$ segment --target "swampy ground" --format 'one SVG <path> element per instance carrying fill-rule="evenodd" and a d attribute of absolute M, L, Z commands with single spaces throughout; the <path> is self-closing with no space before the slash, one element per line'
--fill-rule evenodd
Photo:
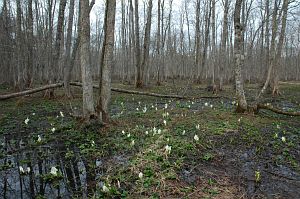
<path fill-rule="evenodd" d="M 219 94 L 227 98 L 187 100 L 173 100 L 127 94 L 113 93 L 111 108 L 111 124 L 106 126 L 96 124 L 84 125 L 69 114 L 72 111 L 80 110 L 81 104 L 80 88 L 74 89 L 75 97 L 70 103 L 64 98 L 62 90 L 56 90 L 57 98 L 51 100 L 43 98 L 41 93 L 0 102 L 0 198 L 204 198 L 300 198 L 300 118 L 280 115 L 267 111 L 262 111 L 256 115 L 234 113 L 235 106 L 233 89 L 229 87 Z M 300 84 L 281 84 L 282 95 L 274 98 L 270 95 L 265 96 L 264 101 L 285 110 L 300 111 Z M 159 87 L 155 86 L 146 88 L 145 91 L 168 94 L 181 94 L 185 85 L 166 84 Z M 188 96 L 202 96 L 213 95 L 204 90 L 204 86 L 193 85 L 187 91 Z M 258 85 L 247 85 L 246 92 L 249 101 L 258 93 Z M 114 84 L 114 87 L 132 89 L 133 86 Z M 0 93 L 9 93 L 6 87 L 1 86 Z M 54 166 L 58 170 L 56 175 L 49 173 Z M 172 148 L 166 151 L 166 145 Z"/>

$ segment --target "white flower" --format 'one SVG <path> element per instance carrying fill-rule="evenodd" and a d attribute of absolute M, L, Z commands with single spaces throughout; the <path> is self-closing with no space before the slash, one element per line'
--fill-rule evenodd
<path fill-rule="evenodd" d="M 102 187 L 102 191 L 106 193 L 110 191 L 108 187 L 104 185 Z"/>
<path fill-rule="evenodd" d="M 236 101 L 232 101 L 232 105 L 235 105 L 236 103 Z"/>
<path fill-rule="evenodd" d="M 167 121 L 165 119 L 163 122 L 165 126 L 167 125 Z"/>
<path fill-rule="evenodd" d="M 132 140 L 131 142 L 131 146 L 135 145 L 135 140 Z"/>
<path fill-rule="evenodd" d="M 213 108 L 213 105 L 211 103 L 210 107 Z"/>
<path fill-rule="evenodd" d="M 63 117 L 64 117 L 64 115 L 62 111 L 60 111 L 60 116 Z"/>
<path fill-rule="evenodd" d="M 143 113 L 146 113 L 147 111 L 147 107 L 145 106 L 143 110 Z"/>
<path fill-rule="evenodd" d="M 185 135 L 186 131 L 184 130 L 183 129 L 182 135 Z"/>
<path fill-rule="evenodd" d="M 32 113 L 33 117 L 35 114 L 36 113 Z"/>
<path fill-rule="evenodd" d="M 57 171 L 59 170 L 55 167 L 52 167 L 50 173 L 51 174 L 55 176 L 57 176 Z"/>
<path fill-rule="evenodd" d="M 166 102 L 165 107 L 166 110 L 168 108 L 168 104 Z"/>
<path fill-rule="evenodd" d="M 28 125 L 29 119 L 28 117 L 27 117 L 24 122 L 27 126 Z"/>
<path fill-rule="evenodd" d="M 50 130 L 54 133 L 56 129 L 54 127 Z"/>
<path fill-rule="evenodd" d="M 199 139 L 198 135 L 194 135 L 194 139 L 195 141 L 199 141 Z"/>
<path fill-rule="evenodd" d="M 156 106 L 155 108 L 156 112 L 158 109 Z"/>
<path fill-rule="evenodd" d="M 27 173 L 30 173 L 31 170 L 30 167 L 27 167 Z"/>
<path fill-rule="evenodd" d="M 153 127 L 153 131 L 155 134 L 157 130 L 156 127 Z"/>
<path fill-rule="evenodd" d="M 241 122 L 241 118 L 240 119 L 239 117 L 238 122 Z"/>
<path fill-rule="evenodd" d="M 166 153 L 170 154 L 171 152 L 171 146 L 167 145 L 166 144 L 165 149 Z"/>
<path fill-rule="evenodd" d="M 96 146 L 95 145 L 95 143 L 93 139 L 91 142 L 92 147 Z"/>
<path fill-rule="evenodd" d="M 162 130 L 161 132 L 161 129 L 158 129 L 157 132 L 159 134 L 161 134 Z"/>
<path fill-rule="evenodd" d="M 42 141 L 41 137 L 42 136 L 38 135 L 38 140 L 36 141 L 41 142 Z"/>
<path fill-rule="evenodd" d="M 280 127 L 277 123 L 277 129 L 280 129 Z"/>
<path fill-rule="evenodd" d="M 284 137 L 281 138 L 282 142 L 286 142 L 286 138 Z"/>
<path fill-rule="evenodd" d="M 139 100 L 138 104 L 140 105 L 141 103 Z"/>
<path fill-rule="evenodd" d="M 206 101 L 205 106 L 208 106 L 208 103 Z"/>
<path fill-rule="evenodd" d="M 140 179 L 144 178 L 143 177 L 143 173 L 141 171 L 138 176 L 139 176 Z"/>
<path fill-rule="evenodd" d="M 19 166 L 19 170 L 21 174 L 24 174 L 25 172 L 22 166 Z"/>
<path fill-rule="evenodd" d="M 122 132 L 123 136 L 125 133 L 125 131 L 123 129 Z"/>
<path fill-rule="evenodd" d="M 167 142 L 169 142 L 169 140 L 171 139 L 167 138 Z"/>
<path fill-rule="evenodd" d="M 166 116 L 166 114 L 164 113 L 162 115 L 164 119 Z"/>
<path fill-rule="evenodd" d="M 167 118 L 169 115 L 168 111 L 166 114 Z"/>
<path fill-rule="evenodd" d="M 139 108 L 136 108 L 136 111 L 139 111 Z"/>
<path fill-rule="evenodd" d="M 190 104 L 189 106 L 188 104 L 188 108 L 191 108 Z"/>
<path fill-rule="evenodd" d="M 150 133 L 147 131 L 144 133 L 147 135 Z"/>
<path fill-rule="evenodd" d="M 192 106 L 194 104 L 193 100 L 192 102 Z"/>
<path fill-rule="evenodd" d="M 198 130 L 200 129 L 200 125 L 198 123 L 196 126 L 197 131 Z"/>
<path fill-rule="evenodd" d="M 129 134 L 127 134 L 128 139 L 131 135 L 130 132 Z"/>

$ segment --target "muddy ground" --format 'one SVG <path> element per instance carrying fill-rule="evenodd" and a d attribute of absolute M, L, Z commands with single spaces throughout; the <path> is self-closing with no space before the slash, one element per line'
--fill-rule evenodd
<path fill-rule="evenodd" d="M 53 100 L 43 98 L 42 93 L 0 102 L 0 198 L 89 198 L 93 197 L 98 198 L 229 198 L 300 198 L 300 118 L 280 115 L 267 111 L 262 111 L 257 115 L 234 113 L 234 93 L 229 86 L 226 90 L 217 94 L 223 97 L 217 99 L 173 100 L 142 96 L 114 93 L 112 97 L 111 113 L 112 123 L 106 127 L 96 123 L 86 125 L 69 114 L 73 112 L 80 112 L 81 101 L 79 88 L 74 89 L 75 97 L 70 103 L 63 97 L 62 90 L 56 90 L 57 97 Z M 284 84 L 281 87 L 282 95 L 274 98 L 270 95 L 264 96 L 264 102 L 288 111 L 300 111 L 300 85 Z M 180 94 L 184 92 L 191 97 L 213 95 L 205 90 L 204 86 L 193 85 L 186 90 L 184 85 L 165 84 L 164 86 L 146 88 L 146 91 L 169 94 Z M 253 99 L 258 90 L 257 85 L 247 85 L 246 94 L 248 99 Z M 133 86 L 114 84 L 114 87 L 132 89 Z M 9 93 L 5 86 L 1 86 L 0 93 Z M 54 173 L 50 171 L 54 168 L 58 170 Z M 166 150 L 167 145 L 172 150 Z"/>

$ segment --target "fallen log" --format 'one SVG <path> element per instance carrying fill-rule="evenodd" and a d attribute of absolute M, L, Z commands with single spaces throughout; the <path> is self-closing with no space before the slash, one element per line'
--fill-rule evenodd
<path fill-rule="evenodd" d="M 222 98 L 219 96 L 206 96 L 194 97 L 190 97 L 178 95 L 168 95 L 155 93 L 147 92 L 136 91 L 123 89 L 117 88 L 111 88 L 111 91 L 122 93 L 131 94 L 140 95 L 149 96 L 165 98 L 182 99 L 189 99 L 187 100 L 196 99 L 207 99 Z M 75 86 L 77 86 L 82 87 L 82 83 L 76 82 L 71 82 L 70 85 Z M 95 85 L 92 87 L 99 89 L 99 86 Z"/>
<path fill-rule="evenodd" d="M 57 84 L 52 84 L 43 86 L 38 88 L 33 89 L 19 92 L 15 93 L 8 94 L 2 95 L 0 95 L 0 100 L 5 100 L 13 98 L 27 95 L 39 92 L 50 89 L 58 88 L 63 86 L 63 83 L 55 83 Z"/>
<path fill-rule="evenodd" d="M 270 105 L 262 104 L 257 104 L 256 111 L 257 109 L 257 112 L 261 109 L 269 110 L 275 113 L 289 116 L 300 116 L 300 112 L 290 112 L 279 109 L 274 107 Z"/>
<path fill-rule="evenodd" d="M 187 100 L 196 99 L 207 99 L 222 98 L 219 96 L 208 96 L 194 97 L 190 97 L 178 95 L 168 95 L 155 93 L 147 92 L 136 91 L 123 89 L 117 88 L 112 88 L 111 90 L 115 92 L 131 94 L 140 95 L 150 96 L 164 98 L 183 99 L 189 99 Z M 57 84 L 52 84 L 43 86 L 38 88 L 33 89 L 10 94 L 0 95 L 0 100 L 5 100 L 13 98 L 27 95 L 32 94 L 46 90 L 51 89 L 58 88 L 63 86 L 63 83 L 55 83 Z M 82 87 L 82 83 L 78 82 L 71 82 L 70 84 L 71 86 L 75 86 Z M 93 85 L 93 87 L 99 89 L 99 86 L 95 85 Z"/>

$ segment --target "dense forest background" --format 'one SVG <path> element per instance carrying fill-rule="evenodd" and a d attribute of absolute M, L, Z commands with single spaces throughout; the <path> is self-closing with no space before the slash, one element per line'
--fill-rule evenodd
<path fill-rule="evenodd" d="M 145 85 L 153 82 L 158 84 L 171 79 L 182 79 L 211 84 L 219 84 L 228 83 L 234 79 L 234 25 L 233 20 L 234 2 L 227 0 L 192 1 L 172 0 L 161 0 L 147 1 L 139 1 L 138 22 L 139 28 L 135 22 L 135 6 L 133 0 L 122 0 L 117 2 L 116 17 L 114 54 L 112 70 L 112 80 L 133 84 L 137 71 L 137 61 L 141 66 L 141 77 Z M 19 90 L 31 87 L 33 83 L 42 83 L 62 81 L 70 73 L 71 79 L 80 81 L 81 75 L 77 43 L 79 25 L 79 4 L 78 0 L 63 1 L 49 0 L 45 1 L 35 0 L 3 0 L 0 5 L 0 58 L 0 84 L 6 83 Z M 272 72 L 278 74 L 280 80 L 299 80 L 300 76 L 300 24 L 300 7 L 298 1 L 289 1 L 285 33 L 283 37 L 283 45 L 279 46 L 279 41 L 283 26 L 283 1 L 275 0 L 268 1 L 256 0 L 248 0 L 242 2 L 241 13 L 242 35 L 243 44 L 242 48 L 244 64 L 242 74 L 246 82 L 263 83 L 266 79 L 268 69 L 272 61 L 277 63 Z M 97 1 L 91 11 L 91 45 L 90 56 L 93 79 L 98 81 L 104 35 L 105 1 Z M 150 16 L 150 31 L 149 42 L 147 39 L 146 23 Z M 282 47 L 282 55 L 275 54 Z M 143 56 L 148 49 L 150 57 Z M 143 65 L 144 58 L 149 59 Z M 149 43 L 149 50 L 145 43 Z M 138 50 L 140 55 L 136 56 Z M 136 30 L 139 34 L 138 38 Z"/>

